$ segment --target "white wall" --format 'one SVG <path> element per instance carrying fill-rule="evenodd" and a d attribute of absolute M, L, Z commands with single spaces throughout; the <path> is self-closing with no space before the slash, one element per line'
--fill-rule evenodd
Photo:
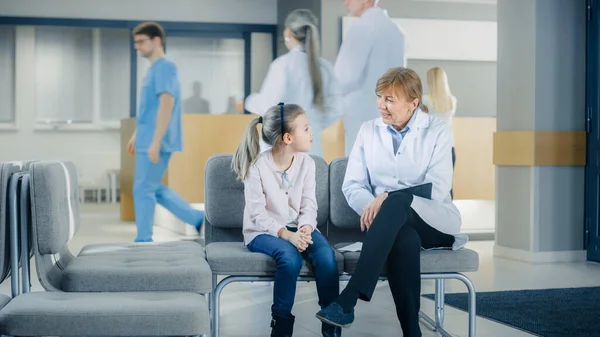
<path fill-rule="evenodd" d="M 73 18 L 106 19 L 182 21 L 236 23 L 277 24 L 277 0 L 108 0 L 100 1 L 78 0 L 0 0 L 0 15 L 9 16 L 23 16 Z"/>
<path fill-rule="evenodd" d="M 63 159 L 70 160 L 80 167 L 82 176 L 91 178 L 90 180 L 100 179 L 106 177 L 106 169 L 119 167 L 119 152 L 120 142 L 118 130 L 103 131 L 95 130 L 63 131 L 34 130 L 35 112 L 35 58 L 34 29 L 30 27 L 19 27 L 17 31 L 16 50 L 18 57 L 15 63 L 15 92 L 16 128 L 12 130 L 0 130 L 0 161 L 36 159 Z"/>
<path fill-rule="evenodd" d="M 446 0 L 442 1 L 426 0 L 380 0 L 378 5 L 387 11 L 390 17 L 394 17 L 398 18 L 455 20 L 472 21 L 497 21 L 496 5 L 491 2 L 480 0 Z M 321 22 L 322 42 L 322 53 L 325 58 L 334 63 L 338 51 L 342 35 L 340 18 L 348 14 L 341 0 L 322 0 L 322 18 Z"/>
<path fill-rule="evenodd" d="M 406 55 L 408 59 L 431 60 L 476 61 L 484 61 L 495 62 L 497 57 L 497 23 L 493 21 L 479 21 L 401 18 L 400 18 L 390 18 L 403 32 L 407 41 Z M 348 29 L 359 18 L 346 16 L 342 19 L 342 40 Z"/>
<path fill-rule="evenodd" d="M 36 159 L 63 159 L 73 161 L 79 168 L 80 174 L 85 180 L 101 182 L 106 179 L 107 169 L 118 168 L 120 161 L 120 136 L 118 130 L 101 130 L 97 129 L 52 131 L 34 129 L 35 115 L 35 62 L 34 29 L 30 27 L 19 27 L 17 31 L 16 44 L 18 58 L 15 67 L 15 89 L 16 94 L 15 111 L 17 127 L 11 130 L 0 128 L 0 161 Z M 0 0 L 0 16 L 21 16 L 44 17 L 111 19 L 189 21 L 243 23 L 275 24 L 277 20 L 277 0 L 107 0 L 103 1 L 61 0 Z"/>

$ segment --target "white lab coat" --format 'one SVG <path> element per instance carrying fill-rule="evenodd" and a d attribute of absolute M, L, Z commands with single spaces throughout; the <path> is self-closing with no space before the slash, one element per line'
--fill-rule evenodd
<path fill-rule="evenodd" d="M 366 121 L 378 117 L 378 113 L 375 90 L 377 81 L 385 72 L 391 68 L 406 65 L 405 49 L 406 45 L 404 33 L 390 20 L 385 11 L 378 7 L 373 7 L 366 10 L 360 17 L 348 30 L 342 42 L 334 68 L 344 96 L 344 102 L 345 154 L 349 154 L 361 124 Z"/>
<path fill-rule="evenodd" d="M 452 202 L 450 191 L 452 186 L 453 172 L 449 129 L 447 123 L 418 110 L 414 123 L 403 139 L 396 155 L 394 154 L 392 136 L 381 118 L 365 122 L 361 127 L 350 155 L 342 190 L 351 208 L 360 215 L 375 197 L 386 191 L 393 191 L 431 182 L 433 186 L 431 200 L 415 196 L 411 205 L 412 209 L 429 225 L 447 234 L 458 234 L 462 223 L 460 212 Z"/>
<path fill-rule="evenodd" d="M 334 75 L 333 66 L 327 60 L 320 58 L 325 108 L 323 112 L 313 105 L 313 89 L 308 62 L 308 55 L 304 53 L 302 47 L 296 47 L 272 62 L 259 93 L 253 93 L 245 100 L 245 109 L 255 114 L 262 115 L 271 107 L 281 102 L 288 104 L 297 104 L 303 108 L 307 115 L 310 125 L 314 131 L 312 148 L 310 154 L 323 157 L 322 140 L 321 132 L 342 117 L 342 97 L 339 85 Z M 269 147 L 265 144 L 261 144 L 262 152 Z"/>

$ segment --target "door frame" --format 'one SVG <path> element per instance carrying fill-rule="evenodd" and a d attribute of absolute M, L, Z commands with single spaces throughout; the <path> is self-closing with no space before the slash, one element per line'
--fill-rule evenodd
<path fill-rule="evenodd" d="M 599 228 L 600 175 L 599 154 L 598 150 L 600 143 L 600 127 L 598 115 L 600 108 L 600 88 L 599 84 L 600 74 L 598 67 L 600 58 L 599 47 L 600 27 L 596 12 L 597 0 L 587 0 L 586 5 L 587 16 L 586 27 L 586 113 L 585 127 L 587 135 L 586 144 L 585 182 L 584 186 L 585 196 L 584 215 L 585 219 L 584 230 L 584 248 L 587 252 L 587 261 L 600 261 L 600 247 Z"/>

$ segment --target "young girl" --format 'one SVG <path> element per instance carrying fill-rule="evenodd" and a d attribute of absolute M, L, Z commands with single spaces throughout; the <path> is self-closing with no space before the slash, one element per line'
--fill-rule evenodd
<path fill-rule="evenodd" d="M 281 103 L 269 109 L 263 116 L 251 122 L 233 158 L 232 166 L 239 179 L 244 181 L 245 203 L 243 226 L 244 242 L 250 251 L 262 253 L 270 256 L 275 260 L 276 266 L 272 307 L 271 336 L 292 336 L 293 331 L 294 317 L 291 312 L 295 296 L 297 279 L 305 258 L 312 264 L 321 308 L 327 307 L 339 294 L 339 274 L 334 252 L 327 240 L 317 229 L 317 215 L 315 161 L 306 153 L 311 149 L 312 135 L 305 112 L 298 105 Z M 322 327 L 323 336 L 341 336 L 341 329 L 324 323 Z M 258 124 L 261 124 L 262 140 L 272 148 L 260 153 Z"/>

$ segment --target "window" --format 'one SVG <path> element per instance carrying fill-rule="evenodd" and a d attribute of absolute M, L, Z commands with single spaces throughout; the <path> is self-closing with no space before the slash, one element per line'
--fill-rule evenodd
<path fill-rule="evenodd" d="M 97 124 L 109 122 L 115 123 L 129 115 L 129 71 L 130 63 L 129 34 L 127 29 L 111 29 L 60 27 L 38 27 L 35 32 L 36 80 L 36 117 L 38 123 L 49 124 L 93 123 Z"/>
<path fill-rule="evenodd" d="M 14 123 L 15 121 L 14 96 L 15 97 L 14 91 L 15 45 L 15 31 L 14 27 L 6 27 L 0 26 L 0 123 Z"/>
<path fill-rule="evenodd" d="M 101 121 L 120 121 L 121 119 L 129 117 L 130 103 L 130 40 L 131 38 L 128 30 L 118 29 L 102 29 L 100 32 L 100 93 L 101 94 L 99 115 Z"/>
<path fill-rule="evenodd" d="M 261 88 L 273 58 L 273 36 L 269 33 L 251 33 L 251 87 L 250 92 L 258 92 Z"/>
<path fill-rule="evenodd" d="M 234 114 L 243 113 L 238 103 L 244 99 L 244 66 L 245 56 L 243 39 L 229 38 L 185 37 L 172 36 L 167 38 L 167 55 L 177 65 L 181 89 L 181 96 L 183 113 L 220 114 Z"/>

